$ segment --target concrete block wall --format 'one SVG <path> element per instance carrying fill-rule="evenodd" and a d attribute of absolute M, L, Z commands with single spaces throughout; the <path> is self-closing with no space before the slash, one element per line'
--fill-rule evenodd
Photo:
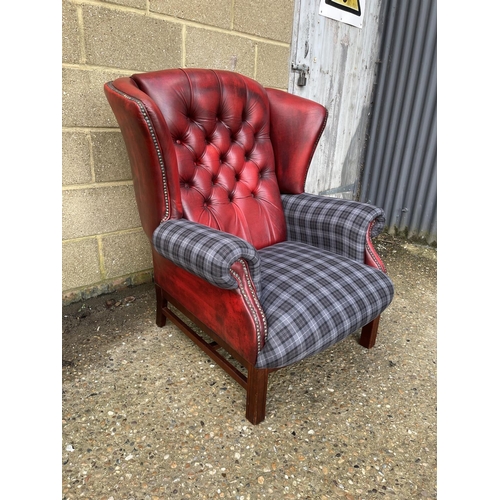
<path fill-rule="evenodd" d="M 62 0 L 62 182 L 62 246 L 62 282 L 63 304 L 109 292 L 125 286 L 152 280 L 152 267 L 149 243 L 141 228 L 135 201 L 128 159 L 119 128 L 103 92 L 103 84 L 118 77 L 139 72 L 178 67 L 205 67 L 236 71 L 255 79 L 266 86 L 287 90 L 289 57 L 293 18 L 294 0 L 163 0 Z"/>

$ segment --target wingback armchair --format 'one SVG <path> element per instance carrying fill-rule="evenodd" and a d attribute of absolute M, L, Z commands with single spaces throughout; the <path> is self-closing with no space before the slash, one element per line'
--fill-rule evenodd
<path fill-rule="evenodd" d="M 246 418 L 255 425 L 265 419 L 268 373 L 319 353 L 361 329 L 359 343 L 369 349 L 375 344 L 379 318 L 393 298 L 393 286 L 371 241 L 384 228 L 384 211 L 372 205 L 304 193 L 308 168 L 327 119 L 327 110 L 320 104 L 276 89 L 264 88 L 252 79 L 233 72 L 201 69 L 173 69 L 132 75 L 106 83 L 103 89 L 121 130 L 130 161 L 137 204 L 143 229 L 151 242 L 157 298 L 156 324 L 161 328 L 169 318 L 246 390 Z"/>

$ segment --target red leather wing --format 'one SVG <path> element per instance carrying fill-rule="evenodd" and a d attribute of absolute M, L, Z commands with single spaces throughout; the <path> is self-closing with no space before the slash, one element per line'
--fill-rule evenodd
<path fill-rule="evenodd" d="M 318 142 L 324 130 L 328 114 L 325 107 L 313 101 L 288 93 L 274 89 L 266 88 L 269 99 L 271 116 L 271 138 L 274 149 L 276 174 L 281 193 L 294 194 L 299 194 L 303 193 L 309 167 Z"/>

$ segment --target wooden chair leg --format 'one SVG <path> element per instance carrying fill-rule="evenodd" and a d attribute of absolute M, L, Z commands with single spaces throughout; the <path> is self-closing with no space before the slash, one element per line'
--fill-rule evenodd
<path fill-rule="evenodd" d="M 265 369 L 258 369 L 250 366 L 248 370 L 247 384 L 246 417 L 252 424 L 257 425 L 265 419 L 268 378 L 269 370 Z"/>
<path fill-rule="evenodd" d="M 161 310 L 167 305 L 167 301 L 164 299 L 162 290 L 160 286 L 155 285 L 156 291 L 156 299 L 157 303 L 156 316 L 156 323 L 158 327 L 164 327 L 166 323 L 166 317 Z"/>
<path fill-rule="evenodd" d="M 373 320 L 362 328 L 361 336 L 359 342 L 363 347 L 370 349 L 375 345 L 377 335 L 380 316 L 379 316 Z"/>

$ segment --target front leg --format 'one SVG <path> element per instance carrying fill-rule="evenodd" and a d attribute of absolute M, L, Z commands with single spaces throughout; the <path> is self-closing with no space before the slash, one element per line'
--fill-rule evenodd
<path fill-rule="evenodd" d="M 251 365 L 250 365 L 248 369 L 247 385 L 246 390 L 246 417 L 253 425 L 257 425 L 265 419 L 267 394 L 268 379 L 269 369 L 258 369 Z"/>

